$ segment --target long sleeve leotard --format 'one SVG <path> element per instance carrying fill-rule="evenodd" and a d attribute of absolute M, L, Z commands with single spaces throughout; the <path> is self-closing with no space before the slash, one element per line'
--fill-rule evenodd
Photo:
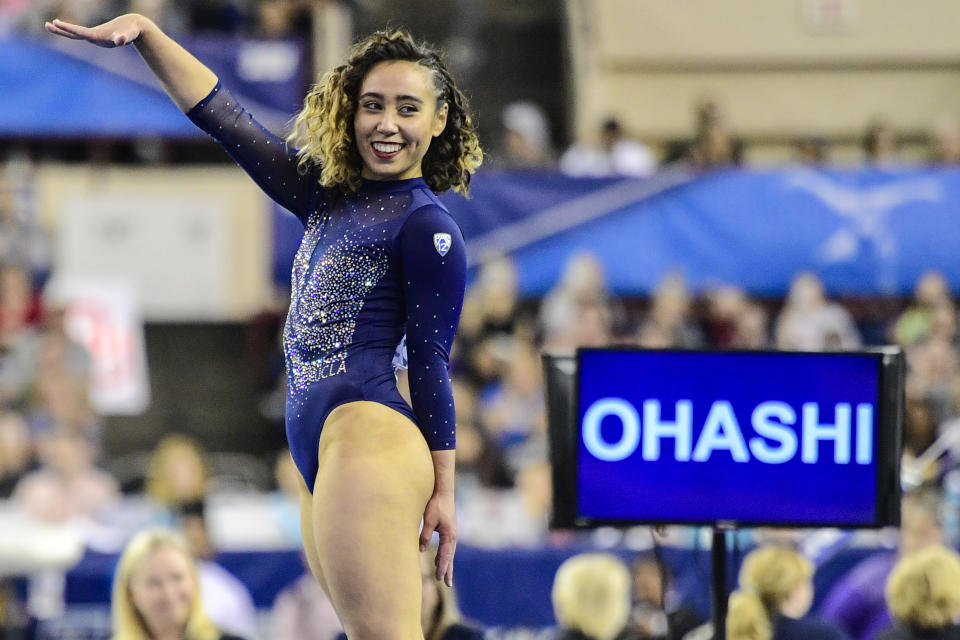
<path fill-rule="evenodd" d="M 287 372 L 286 429 L 291 452 L 308 488 L 312 489 L 317 469 L 317 445 L 324 420 L 336 406 L 356 400 L 375 401 L 397 410 L 418 425 L 432 451 L 455 448 L 455 416 L 448 370 L 448 358 L 463 300 L 466 269 L 465 247 L 459 228 L 422 178 L 380 182 L 367 180 L 356 195 L 320 186 L 317 171 L 298 172 L 296 152 L 262 127 L 219 85 L 187 114 L 195 124 L 215 138 L 270 197 L 297 216 L 306 229 L 293 266 L 291 301 L 283 338 Z M 405 402 L 397 390 L 393 359 L 405 335 L 412 407 Z"/>

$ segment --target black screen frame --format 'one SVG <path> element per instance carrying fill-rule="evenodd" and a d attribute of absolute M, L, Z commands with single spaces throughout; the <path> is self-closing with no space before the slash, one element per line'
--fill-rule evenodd
<path fill-rule="evenodd" d="M 900 525 L 900 461 L 905 404 L 904 398 L 905 358 L 900 347 L 879 347 L 855 351 L 789 352 L 770 350 L 723 350 L 722 353 L 736 353 L 790 355 L 823 355 L 873 357 L 878 366 L 876 494 L 873 520 L 868 522 L 794 521 L 788 519 L 768 520 L 688 520 L 656 519 L 614 520 L 594 518 L 577 514 L 578 461 L 579 449 L 579 385 L 578 364 L 582 353 L 593 351 L 665 352 L 674 353 L 721 353 L 717 350 L 649 349 L 630 347 L 613 348 L 580 349 L 574 354 L 558 354 L 544 353 L 542 357 L 548 416 L 548 430 L 553 486 L 553 506 L 550 518 L 550 528 L 588 529 L 605 526 L 666 525 L 712 526 L 728 528 L 745 526 L 786 527 L 880 528 Z"/>

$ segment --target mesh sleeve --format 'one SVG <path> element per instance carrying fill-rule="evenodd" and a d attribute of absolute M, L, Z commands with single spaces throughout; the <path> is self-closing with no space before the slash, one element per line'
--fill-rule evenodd
<path fill-rule="evenodd" d="M 449 373 L 449 355 L 459 318 L 465 290 L 466 266 L 466 250 L 460 230 L 449 214 L 433 204 L 421 208 L 411 214 L 401 231 L 399 248 L 405 304 L 407 349 L 412 407 L 430 450 L 454 449 L 456 445 L 455 432 L 456 419 Z"/>
<path fill-rule="evenodd" d="M 187 116 L 201 129 L 218 141 L 243 170 L 247 172 L 269 197 L 304 221 L 308 215 L 322 189 L 319 184 L 317 171 L 299 172 L 296 150 L 290 148 L 286 143 L 259 124 L 219 82 L 209 95 L 187 112 Z"/>

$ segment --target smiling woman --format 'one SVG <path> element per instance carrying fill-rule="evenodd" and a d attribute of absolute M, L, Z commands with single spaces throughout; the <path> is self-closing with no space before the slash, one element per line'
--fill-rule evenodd
<path fill-rule="evenodd" d="M 454 497 L 455 414 L 447 363 L 463 300 L 467 258 L 461 231 L 435 194 L 452 188 L 465 194 L 482 156 L 464 95 L 455 84 L 440 54 L 399 30 L 377 32 L 357 44 L 345 64 L 324 74 L 308 95 L 287 144 L 260 126 L 219 82 L 215 75 L 143 16 L 128 14 L 92 29 L 59 21 L 46 24 L 50 33 L 111 48 L 133 43 L 174 101 L 195 124 L 214 137 L 270 197 L 297 216 L 306 230 L 293 266 L 291 302 L 284 333 L 287 374 L 286 428 L 291 452 L 302 478 L 301 527 L 309 566 L 329 595 L 350 640 L 422 640 L 419 556 L 435 532 L 440 536 L 434 575 L 451 586 L 457 534 Z M 397 389 L 394 363 L 409 363 L 410 405 Z"/>
<path fill-rule="evenodd" d="M 359 188 L 362 178 L 381 179 L 398 179 L 402 173 L 393 172 L 401 164 L 416 176 L 423 175 L 426 183 L 436 193 L 451 189 L 467 195 L 470 177 L 483 159 L 465 95 L 456 85 L 438 52 L 415 40 L 403 30 L 376 32 L 355 46 L 347 63 L 325 74 L 308 95 L 288 142 L 299 149 L 300 162 L 305 165 L 316 162 L 321 164 L 321 181 L 325 186 L 348 185 L 353 189 Z M 388 146 L 380 148 L 384 158 L 378 157 L 371 147 L 376 142 L 409 145 L 408 134 L 416 137 L 416 148 L 403 161 L 391 166 L 387 177 L 378 177 L 375 170 L 382 160 L 392 161 L 391 153 L 396 151 Z"/>
<path fill-rule="evenodd" d="M 221 634 L 205 614 L 200 595 L 196 567 L 183 539 L 169 531 L 158 529 L 142 531 L 130 541 L 122 554 L 114 581 L 112 600 L 112 611 L 114 622 L 114 640 L 180 640 L 187 638 L 194 640 L 240 640 L 234 637 Z"/>

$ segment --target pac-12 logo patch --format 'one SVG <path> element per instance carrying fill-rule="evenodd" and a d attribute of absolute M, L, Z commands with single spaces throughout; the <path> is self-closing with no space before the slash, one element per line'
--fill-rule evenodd
<path fill-rule="evenodd" d="M 435 233 L 433 237 L 434 246 L 441 257 L 445 256 L 451 248 L 452 238 L 450 233 Z"/>

